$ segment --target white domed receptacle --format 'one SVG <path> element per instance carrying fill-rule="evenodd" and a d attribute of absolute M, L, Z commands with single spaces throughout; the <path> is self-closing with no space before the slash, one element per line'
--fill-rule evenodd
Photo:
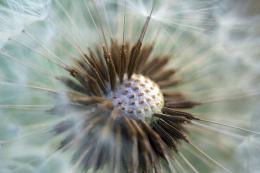
<path fill-rule="evenodd" d="M 129 79 L 125 79 L 122 84 L 117 87 L 115 91 L 109 93 L 108 98 L 112 100 L 114 107 L 121 111 L 123 117 L 124 116 L 131 117 L 131 118 L 136 119 L 140 119 L 151 118 L 154 113 L 160 113 L 164 105 L 164 102 L 163 95 L 158 85 L 150 79 L 142 75 L 137 74 L 133 74 L 131 78 Z"/>

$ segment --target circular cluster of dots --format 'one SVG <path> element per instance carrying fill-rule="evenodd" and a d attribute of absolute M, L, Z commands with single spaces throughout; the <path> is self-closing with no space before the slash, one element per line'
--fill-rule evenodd
<path fill-rule="evenodd" d="M 122 84 L 117 87 L 115 91 L 111 93 L 110 97 L 112 100 L 114 107 L 118 109 L 124 116 L 130 117 L 134 119 L 141 119 L 150 118 L 155 113 L 160 113 L 164 105 L 164 101 L 163 96 L 158 85 L 148 78 L 141 75 L 134 74 L 134 75 L 129 79 L 124 80 Z"/>

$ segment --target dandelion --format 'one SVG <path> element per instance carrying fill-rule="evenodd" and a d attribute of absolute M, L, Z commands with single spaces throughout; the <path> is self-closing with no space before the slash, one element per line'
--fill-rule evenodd
<path fill-rule="evenodd" d="M 0 168 L 5 172 L 124 172 L 128 173 L 173 172 L 206 172 L 256 172 L 258 159 L 253 153 L 259 153 L 259 141 L 258 116 L 251 115 L 258 100 L 257 78 L 259 74 L 253 61 L 259 52 L 247 50 L 257 46 L 258 40 L 247 33 L 238 46 L 236 39 L 230 38 L 231 21 L 237 21 L 233 11 L 227 14 L 221 5 L 228 6 L 225 2 L 220 3 L 201 1 L 125 1 L 104 0 L 48 1 L 9 0 L 2 4 L 0 16 L 1 47 L 0 54 L 1 68 L 0 79 L 1 93 L 0 114 L 1 118 L 0 149 Z M 242 27 L 235 25 L 241 33 L 244 26 L 253 25 L 258 18 L 249 17 Z M 233 155 L 244 159 L 241 164 L 239 159 L 232 159 Z M 249 59 L 242 59 L 246 55 Z M 255 118 L 253 124 L 251 118 Z"/>

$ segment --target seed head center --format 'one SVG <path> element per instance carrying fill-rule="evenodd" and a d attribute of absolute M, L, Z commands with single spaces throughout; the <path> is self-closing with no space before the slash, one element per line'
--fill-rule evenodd
<path fill-rule="evenodd" d="M 124 80 L 122 84 L 117 87 L 115 91 L 114 91 L 109 94 L 109 98 L 112 100 L 114 107 L 115 107 L 120 110 L 124 117 L 125 116 L 130 117 L 134 119 L 140 119 L 151 118 L 154 113 L 160 113 L 164 105 L 164 101 L 162 93 L 158 85 L 148 78 L 142 75 L 135 74 L 129 79 Z"/>

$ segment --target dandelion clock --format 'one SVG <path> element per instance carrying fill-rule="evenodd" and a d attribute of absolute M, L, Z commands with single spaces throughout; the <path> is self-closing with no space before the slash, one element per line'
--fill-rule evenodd
<path fill-rule="evenodd" d="M 0 5 L 0 157 L 0 173 L 9 173 L 135 173 L 259 173 L 260 154 L 259 87 L 259 26 L 259 3 L 255 1 L 237 1 L 225 0 L 221 1 L 173 0 L 151 0 L 147 1 L 129 0 L 1 0 Z"/>

